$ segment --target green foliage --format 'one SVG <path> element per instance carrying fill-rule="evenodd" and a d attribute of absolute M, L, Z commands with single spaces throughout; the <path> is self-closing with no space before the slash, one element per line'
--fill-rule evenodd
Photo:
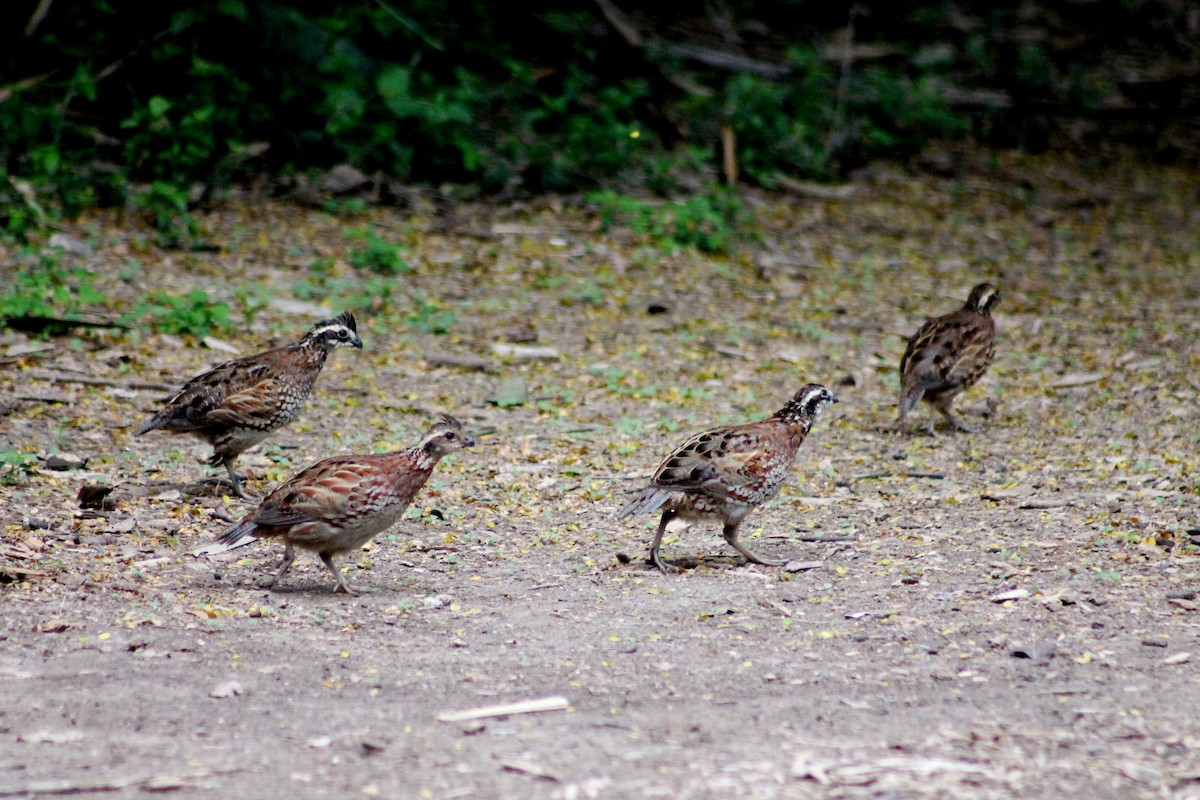
<path fill-rule="evenodd" d="M 402 258 L 402 248 L 377 235 L 372 225 L 364 229 L 353 230 L 347 235 L 365 240 L 363 245 L 352 250 L 349 256 L 349 262 L 355 267 L 383 275 L 393 275 L 411 272 L 409 265 Z"/>
<path fill-rule="evenodd" d="M 198 234 L 198 227 L 188 212 L 188 194 L 186 190 L 166 181 L 155 181 L 147 188 L 137 193 L 133 199 L 135 207 L 147 214 L 155 228 L 160 232 L 159 245 L 169 248 L 178 248 Z"/>
<path fill-rule="evenodd" d="M 428 333 L 442 335 L 449 333 L 456 320 L 456 314 L 451 310 L 442 308 L 434 302 L 422 297 L 413 297 L 416 307 L 414 311 L 407 319 L 408 324 L 414 329 L 422 333 Z"/>
<path fill-rule="evenodd" d="M 166 244 L 183 245 L 196 237 L 193 208 L 250 171 L 304 172 L 343 162 L 401 181 L 470 183 L 489 191 L 647 190 L 667 196 L 718 170 L 721 133 L 732 130 L 742 179 L 769 186 L 779 173 L 818 178 L 838 175 L 869 158 L 907 155 L 935 136 L 960 136 L 970 128 L 1023 130 L 1031 103 L 1093 109 L 1120 87 L 1111 52 L 1154 52 L 1155 37 L 1190 52 L 1167 11 L 1134 3 L 1112 8 L 1121 22 L 1100 24 L 1082 7 L 1023 22 L 1046 36 L 1012 36 L 1012 11 L 982 3 L 874 5 L 869 14 L 853 14 L 854 48 L 877 49 L 882 55 L 836 57 L 845 12 L 815 10 L 798 23 L 792 3 L 731 4 L 729 21 L 740 29 L 751 21 L 774 29 L 774 40 L 798 43 L 783 56 L 755 34 L 744 38 L 745 53 L 767 69 L 713 66 L 710 59 L 673 54 L 675 43 L 717 56 L 735 55 L 674 28 L 669 7 L 647 15 L 644 48 L 627 48 L 598 7 L 533 1 L 512 7 L 471 0 L 452 5 L 426 0 L 335 4 L 179 1 L 127 8 L 107 1 L 53 9 L 25 34 L 20 11 L 8 13 L 0 38 L 6 57 L 0 68 L 0 235 L 23 241 L 45 223 L 92 205 L 134 205 L 158 227 Z M 1020 102 L 968 116 L 945 100 L 957 88 L 998 90 Z M 361 198 L 329 200 L 330 213 L 353 216 L 364 209 Z"/>
<path fill-rule="evenodd" d="M 197 338 L 202 338 L 214 332 L 230 328 L 232 309 L 226 303 L 215 301 L 204 290 L 194 290 L 183 296 L 175 295 L 159 290 L 145 297 L 132 309 L 120 318 L 123 324 L 139 324 L 148 325 L 157 332 L 179 335 L 188 334 Z"/>
<path fill-rule="evenodd" d="M 35 264 L 18 266 L 15 272 L 0 287 L 0 319 L 13 319 L 37 317 L 51 317 L 70 320 L 78 318 L 79 312 L 102 304 L 107 296 L 98 288 L 95 276 L 81 268 L 67 268 L 60 264 L 58 249 L 48 249 L 41 253 Z"/>
<path fill-rule="evenodd" d="M 23 453 L 13 447 L 0 452 L 0 484 L 11 485 L 17 482 L 21 475 L 27 474 L 33 471 L 32 466 L 37 460 L 36 456 Z"/>
<path fill-rule="evenodd" d="M 610 191 L 598 192 L 589 196 L 589 200 L 596 204 L 600 212 L 602 225 L 605 230 L 620 225 L 629 227 L 636 233 L 651 238 L 658 247 L 692 246 L 703 252 L 714 253 L 726 252 L 738 235 L 738 225 L 743 215 L 741 203 L 732 192 L 715 189 L 705 194 L 663 202 L 650 202 L 616 194 Z"/>

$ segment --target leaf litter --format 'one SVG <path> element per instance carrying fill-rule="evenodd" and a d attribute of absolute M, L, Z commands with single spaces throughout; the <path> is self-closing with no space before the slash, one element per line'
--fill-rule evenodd
<path fill-rule="evenodd" d="M 964 798 L 1092 793 L 1146 796 L 1193 792 L 1200 749 L 1197 592 L 1195 380 L 1200 238 L 1191 173 L 1135 166 L 1077 178 L 1111 200 L 1063 205 L 1042 161 L 1001 156 L 1004 169 L 935 180 L 880 166 L 863 171 L 852 197 L 755 196 L 756 235 L 723 257 L 663 246 L 628 230 L 602 233 L 588 209 L 546 201 L 461 204 L 462 231 L 435 225 L 433 205 L 370 210 L 353 219 L 258 200 L 196 216 L 220 252 L 160 253 L 133 221 L 95 211 L 62 230 L 88 249 L 65 253 L 102 278 L 116 313 L 150 287 L 183 294 L 197 289 L 241 312 L 236 287 L 259 287 L 272 300 L 208 339 L 97 327 L 48 341 L 14 331 L 1 334 L 0 445 L 66 466 L 10 469 L 0 492 L 6 511 L 0 555 L 0 681 L 8 685 L 0 761 L 22 767 L 15 789 L 63 793 L 194 785 L 261 794 L 301 786 L 396 796 L 619 796 L 872 797 L 886 794 Z M 346 308 L 359 314 L 365 350 L 327 366 L 303 416 L 238 462 L 258 496 L 315 459 L 406 444 L 443 410 L 465 419 L 480 447 L 440 468 L 403 520 L 347 565 L 367 591 L 355 600 L 332 596 L 319 564 L 297 563 L 295 584 L 273 593 L 256 588 L 278 559 L 277 547 L 249 547 L 220 562 L 189 556 L 247 508 L 210 479 L 206 447 L 183 440 L 135 440 L 129 433 L 178 382 L 231 355 L 293 340 L 315 317 Z M 813 432 L 782 495 L 744 526 L 749 545 L 790 566 L 766 569 L 729 557 L 717 530 L 697 525 L 670 545 L 687 570 L 665 578 L 643 563 L 654 521 L 630 527 L 611 516 L 681 435 L 712 424 L 756 419 L 810 379 L 832 386 L 843 401 Z M 979 434 L 895 431 L 895 369 L 907 335 L 985 278 L 1002 286 L 997 363 L 960 402 Z M 411 272 L 389 280 L 353 264 L 354 230 L 368 228 L 397 246 Z M 446 710 L 500 708 L 532 698 L 572 698 L 563 713 L 480 717 L 461 729 L 437 721 Z M 21 732 L 63 729 L 86 737 L 31 741 Z M 365 758 L 364 740 L 390 742 L 382 757 Z M 119 277 L 133 257 L 142 265 L 132 280 Z"/>

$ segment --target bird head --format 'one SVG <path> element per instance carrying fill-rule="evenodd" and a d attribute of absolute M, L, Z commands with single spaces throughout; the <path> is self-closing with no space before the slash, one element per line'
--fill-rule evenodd
<path fill-rule="evenodd" d="M 988 314 L 1001 298 L 999 290 L 990 283 L 981 283 L 973 288 L 963 309 Z"/>
<path fill-rule="evenodd" d="M 332 319 L 323 321 L 314 325 L 305 336 L 302 343 L 320 346 L 327 351 L 333 349 L 344 347 L 362 348 L 362 342 L 357 333 L 356 321 L 352 313 L 347 311 Z"/>
<path fill-rule="evenodd" d="M 796 392 L 794 396 L 775 416 L 788 421 L 803 419 L 812 420 L 822 411 L 830 405 L 840 401 L 825 387 L 818 384 L 808 384 Z"/>
<path fill-rule="evenodd" d="M 436 459 L 465 448 L 475 447 L 475 443 L 459 421 L 448 415 L 443 415 L 440 421 L 430 428 L 424 435 L 418 446 L 431 456 Z"/>

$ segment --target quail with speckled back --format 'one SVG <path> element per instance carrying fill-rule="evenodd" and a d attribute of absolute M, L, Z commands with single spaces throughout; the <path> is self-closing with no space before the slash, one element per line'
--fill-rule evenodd
<path fill-rule="evenodd" d="M 348 311 L 335 318 L 317 323 L 297 343 L 221 364 L 190 380 L 153 417 L 134 432 L 137 437 L 154 430 L 196 436 L 212 445 L 214 452 L 208 463 L 213 466 L 224 466 L 235 491 L 241 497 L 246 497 L 233 465 L 237 457 L 295 419 L 303 408 L 331 350 L 343 347 L 362 348 L 354 316 Z"/>
<path fill-rule="evenodd" d="M 758 564 L 778 566 L 784 563 L 762 560 L 738 541 L 738 529 L 745 517 L 756 507 L 775 497 L 790 473 L 792 464 L 816 417 L 837 399 L 829 390 L 819 384 L 808 384 L 797 392 L 792 399 L 771 417 L 747 424 L 715 428 L 693 436 L 664 459 L 651 479 L 650 484 L 619 512 L 620 517 L 635 516 L 661 510 L 661 517 L 650 551 L 650 561 L 663 573 L 669 572 L 659 553 L 664 532 L 674 523 L 687 527 L 696 522 L 714 520 L 722 523 L 724 539 L 748 560 Z"/>
<path fill-rule="evenodd" d="M 284 559 L 266 587 L 271 588 L 287 572 L 294 560 L 294 546 L 315 551 L 337 582 L 335 591 L 356 594 L 331 560 L 337 555 L 357 550 L 398 521 L 428 479 L 438 461 L 446 455 L 475 445 L 459 421 L 446 415 L 412 447 L 388 453 L 333 457 L 313 464 L 273 490 L 256 509 L 226 531 L 212 544 L 196 551 L 196 555 L 216 554 L 264 538 L 281 537 L 286 545 Z"/>
<path fill-rule="evenodd" d="M 940 412 L 957 430 L 974 431 L 973 427 L 956 418 L 951 412 L 951 405 L 955 397 L 977 382 L 991 365 L 995 354 L 995 324 L 990 311 L 1000 300 L 1000 292 L 991 283 L 982 283 L 973 288 L 964 306 L 960 310 L 926 321 L 911 338 L 900 363 L 899 422 L 903 422 L 907 414 L 922 400 L 931 404 L 931 418 L 926 430 L 934 432 L 934 411 Z"/>

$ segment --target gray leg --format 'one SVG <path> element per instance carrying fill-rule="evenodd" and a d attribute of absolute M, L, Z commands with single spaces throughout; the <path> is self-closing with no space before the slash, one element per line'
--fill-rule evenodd
<path fill-rule="evenodd" d="M 233 464 L 235 457 L 227 457 L 221 461 L 227 470 L 229 478 L 237 495 L 243 499 L 251 499 L 245 492 L 235 471 Z"/>
<path fill-rule="evenodd" d="M 782 566 L 787 562 L 781 561 L 770 561 L 759 558 L 742 545 L 738 540 L 738 530 L 740 522 L 731 522 L 724 525 L 723 532 L 723 536 L 728 543 L 751 562 L 762 565 L 769 566 Z"/>
<path fill-rule="evenodd" d="M 661 542 L 666 528 L 669 522 L 676 517 L 676 512 L 672 510 L 663 510 L 657 531 L 650 550 L 650 562 L 664 574 L 668 574 L 670 571 L 661 559 L 660 552 Z"/>
<path fill-rule="evenodd" d="M 976 432 L 977 428 L 962 421 L 952 414 L 950 408 L 952 400 L 942 403 L 938 403 L 936 408 L 956 430 L 964 432 Z"/>
<path fill-rule="evenodd" d="M 264 588 L 271 589 L 282 576 L 288 571 L 294 560 L 294 551 L 293 546 L 290 540 L 285 539 L 285 554 L 279 568 L 270 580 L 266 584 Z"/>
<path fill-rule="evenodd" d="M 355 595 L 358 593 L 349 586 L 341 572 L 337 569 L 333 563 L 331 554 L 324 550 L 320 555 L 321 560 L 333 575 L 337 581 L 337 585 L 334 591 L 336 593 L 340 591 L 350 595 Z"/>

